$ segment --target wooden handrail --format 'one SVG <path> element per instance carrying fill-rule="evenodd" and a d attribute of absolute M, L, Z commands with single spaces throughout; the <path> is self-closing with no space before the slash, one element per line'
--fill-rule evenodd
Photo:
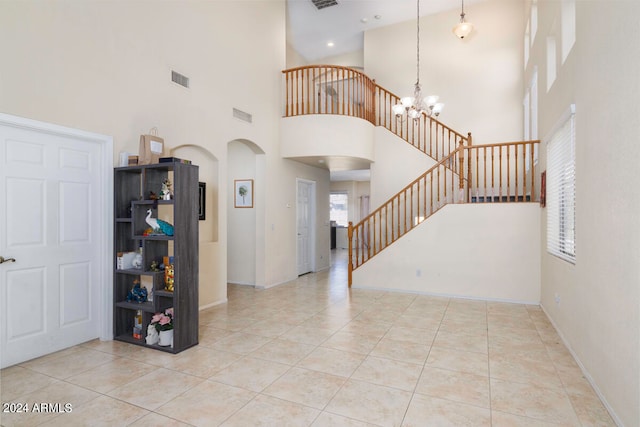
<path fill-rule="evenodd" d="M 429 117 L 424 112 L 418 120 L 402 120 L 393 114 L 392 107 L 400 101 L 400 97 L 385 89 L 363 73 L 349 67 L 329 65 L 311 65 L 282 70 L 285 80 L 285 101 L 284 116 L 289 117 L 311 114 L 335 114 L 361 118 L 370 122 L 374 125 L 384 127 L 424 153 L 430 156 L 437 161 L 449 155 L 461 142 L 470 145 L 469 137 L 457 132 L 433 117 Z"/>
<path fill-rule="evenodd" d="M 348 270 L 349 287 L 352 282 L 352 272 L 446 205 L 451 203 L 514 202 L 537 202 L 535 168 L 536 150 L 540 140 L 530 140 L 470 146 L 461 141 L 457 148 L 381 205 L 355 225 L 350 221 L 348 231 L 349 247 Z"/>

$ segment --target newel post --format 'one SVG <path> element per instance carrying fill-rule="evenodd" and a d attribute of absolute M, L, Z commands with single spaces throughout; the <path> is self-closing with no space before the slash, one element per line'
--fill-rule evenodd
<path fill-rule="evenodd" d="M 459 177 L 459 184 L 460 202 L 463 203 L 464 201 L 464 189 L 463 191 L 464 185 L 464 140 L 461 139 L 457 148 L 458 154 L 458 161 L 459 167 L 458 171 Z"/>
<path fill-rule="evenodd" d="M 352 248 L 353 225 L 352 221 L 349 221 L 348 224 L 348 287 L 351 287 L 352 283 L 353 260 L 352 253 Z"/>

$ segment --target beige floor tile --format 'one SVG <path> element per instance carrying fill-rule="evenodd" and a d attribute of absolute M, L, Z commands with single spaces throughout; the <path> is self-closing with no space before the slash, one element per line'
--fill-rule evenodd
<path fill-rule="evenodd" d="M 392 340 L 383 338 L 369 354 L 373 356 L 397 360 L 410 363 L 423 364 L 429 351 L 430 345 L 426 344 L 417 344 L 409 342 Z"/>
<path fill-rule="evenodd" d="M 393 325 L 388 331 L 383 338 L 392 340 L 409 342 L 419 344 L 432 345 L 436 334 L 436 329 L 425 329 L 408 327 Z"/>
<path fill-rule="evenodd" d="M 318 409 L 323 409 L 344 383 L 346 378 L 315 371 L 298 368 L 293 368 L 264 390 L 264 394 Z"/>
<path fill-rule="evenodd" d="M 351 353 L 340 350 L 322 347 L 318 347 L 297 364 L 298 367 L 344 377 L 350 377 L 360 365 L 366 356 L 359 353 Z"/>
<path fill-rule="evenodd" d="M 261 347 L 265 344 L 271 341 L 271 338 L 256 335 L 237 332 L 227 337 L 220 340 L 216 343 L 212 345 L 212 348 L 216 349 L 245 355 Z"/>
<path fill-rule="evenodd" d="M 495 410 L 536 419 L 547 422 L 566 425 L 579 426 L 580 423 L 568 397 L 563 389 L 545 388 L 529 384 L 509 382 L 495 379 L 491 379 L 491 409 Z"/>
<path fill-rule="evenodd" d="M 303 326 L 323 329 L 327 329 L 335 332 L 339 330 L 351 321 L 351 319 L 340 316 L 333 316 L 322 314 L 318 314 L 306 320 L 302 324 Z"/>
<path fill-rule="evenodd" d="M 181 353 L 179 357 L 173 358 L 169 363 L 165 364 L 166 368 L 202 378 L 208 378 L 243 357 L 238 354 L 199 346 L 195 346 Z"/>
<path fill-rule="evenodd" d="M 364 335 L 369 336 L 373 338 L 379 339 L 383 337 L 391 327 L 394 324 L 390 322 L 379 322 L 373 323 L 355 319 L 351 321 L 340 330 L 340 332 L 346 332 L 359 335 Z"/>
<path fill-rule="evenodd" d="M 607 426 L 615 427 L 615 423 L 589 383 L 586 380 L 580 383 L 574 383 L 565 387 L 575 411 L 583 427 L 594 426 L 603 427 Z"/>
<path fill-rule="evenodd" d="M 117 359 L 94 368 L 77 375 L 69 377 L 66 381 L 100 393 L 105 393 L 135 380 L 157 369 L 157 367 L 128 359 L 124 358 Z"/>
<path fill-rule="evenodd" d="M 429 314 L 429 313 L 423 316 L 416 312 L 410 312 L 408 309 L 404 314 L 398 317 L 393 323 L 394 326 L 414 328 L 425 329 L 432 331 L 435 331 L 439 328 L 443 315 L 442 313 Z"/>
<path fill-rule="evenodd" d="M 562 388 L 562 383 L 553 364 L 546 354 L 541 354 L 533 352 L 529 354 L 521 352 L 515 353 L 501 353 L 495 354 L 491 351 L 490 360 L 490 366 L 491 378 L 501 379 L 507 381 L 528 383 L 543 387 Z"/>
<path fill-rule="evenodd" d="M 225 384 L 242 388 L 259 393 L 289 370 L 292 366 L 250 357 L 245 357 L 233 363 L 210 378 L 210 380 L 220 382 Z"/>
<path fill-rule="evenodd" d="M 114 360 L 118 357 L 111 354 L 79 347 L 74 347 L 75 351 L 70 352 L 60 357 L 44 357 L 22 364 L 22 366 L 52 377 L 60 379 L 65 379 L 71 376 L 88 370 L 103 364 Z M 55 354 L 61 354 L 60 352 Z"/>
<path fill-rule="evenodd" d="M 341 415 L 345 417 L 381 426 L 399 426 L 403 418 L 411 399 L 410 392 L 364 382 L 349 380 L 339 391 L 326 408 L 326 412 Z"/>
<path fill-rule="evenodd" d="M 159 368 L 125 385 L 110 391 L 107 395 L 146 409 L 153 410 L 166 403 L 172 399 L 204 381 L 203 379 L 163 368 Z"/>
<path fill-rule="evenodd" d="M 277 320 L 271 319 L 266 320 L 262 320 L 252 324 L 243 330 L 243 332 L 267 337 L 274 338 L 278 337 L 294 327 L 294 325 L 284 322 Z"/>
<path fill-rule="evenodd" d="M 423 371 L 415 391 L 418 393 L 444 399 L 486 408 L 490 408 L 490 390 L 488 377 L 462 372 L 435 368 L 425 367 Z"/>
<path fill-rule="evenodd" d="M 275 339 L 249 354 L 253 357 L 289 365 L 294 365 L 310 353 L 316 346 L 278 339 Z"/>
<path fill-rule="evenodd" d="M 444 331 L 456 333 L 460 333 L 476 335 L 482 335 L 487 336 L 488 328 L 486 322 L 478 321 L 471 319 L 466 319 L 445 317 L 441 323 L 439 331 Z"/>
<path fill-rule="evenodd" d="M 222 339 L 227 337 L 234 333 L 231 331 L 201 324 L 199 327 L 199 345 L 203 346 L 210 347 Z"/>
<path fill-rule="evenodd" d="M 348 418 L 338 415 L 327 412 L 322 412 L 317 418 L 312 425 L 312 427 L 376 427 L 375 424 L 368 423 Z"/>
<path fill-rule="evenodd" d="M 250 426 L 255 427 L 299 427 L 310 426 L 312 422 L 316 419 L 320 411 L 298 404 L 268 396 L 259 395 L 233 415 L 222 424 L 223 427 L 246 427 Z"/>
<path fill-rule="evenodd" d="M 422 370 L 422 365 L 375 357 L 369 355 L 352 375 L 351 379 L 399 389 L 407 391 L 414 391 Z"/>
<path fill-rule="evenodd" d="M 156 413 L 149 413 L 130 425 L 132 427 L 156 427 L 160 426 L 165 427 L 189 427 L 189 425 L 185 423 L 176 420 Z"/>
<path fill-rule="evenodd" d="M 323 347 L 332 348 L 349 352 L 354 352 L 364 354 L 368 354 L 375 347 L 379 340 L 376 336 L 366 335 L 362 335 L 355 333 L 338 331 L 322 344 Z"/>
<path fill-rule="evenodd" d="M 487 337 L 483 334 L 468 334 L 441 330 L 438 332 L 433 344 L 438 347 L 483 353 L 488 353 L 488 342 Z"/>
<path fill-rule="evenodd" d="M 560 427 L 561 424 L 548 423 L 543 421 L 502 412 L 493 410 L 492 413 L 492 427 Z"/>
<path fill-rule="evenodd" d="M 74 426 L 98 426 L 110 427 L 118 425 L 129 425 L 149 413 L 148 411 L 133 405 L 102 395 L 79 407 L 72 410 L 71 412 L 59 415 L 43 425 L 50 426 L 59 426 L 63 427 Z"/>
<path fill-rule="evenodd" d="M 424 396 L 419 394 L 415 394 L 412 399 L 402 425 L 404 427 L 421 427 L 425 426 L 452 427 L 468 426 L 470 427 L 491 426 L 491 417 L 489 409 L 441 399 L 429 396 Z"/>
<path fill-rule="evenodd" d="M 433 346 L 430 351 L 425 367 L 439 368 L 474 374 L 482 376 L 489 376 L 488 365 L 489 367 L 487 354 L 464 351 L 441 347 Z"/>
<path fill-rule="evenodd" d="M 0 398 L 2 402 L 8 402 L 20 396 L 30 393 L 47 386 L 57 381 L 56 379 L 17 365 L 3 369 L 0 373 Z"/>
<path fill-rule="evenodd" d="M 127 343 L 120 341 L 111 340 L 107 341 L 102 341 L 98 339 L 94 339 L 81 345 L 80 347 L 87 349 L 109 353 L 117 356 L 126 357 L 130 355 L 134 351 L 135 347 Z"/>
<path fill-rule="evenodd" d="M 219 425 L 254 398 L 255 393 L 242 389 L 210 381 L 204 381 L 158 408 L 155 412 L 194 426 L 206 427 Z"/>
<path fill-rule="evenodd" d="M 225 317 L 218 318 L 206 323 L 204 322 L 199 322 L 206 326 L 210 326 L 221 329 L 228 330 L 233 332 L 237 332 L 246 328 L 253 324 L 258 322 L 256 319 L 243 317 L 232 317 L 229 316 Z"/>
<path fill-rule="evenodd" d="M 304 326 L 297 326 L 280 335 L 280 339 L 312 345 L 319 345 L 331 336 L 334 332 L 333 330 Z"/>

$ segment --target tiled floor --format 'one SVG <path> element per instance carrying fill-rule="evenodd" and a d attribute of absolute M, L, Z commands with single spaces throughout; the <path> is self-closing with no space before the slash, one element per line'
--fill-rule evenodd
<path fill-rule="evenodd" d="M 288 284 L 265 290 L 229 285 L 229 303 L 201 312 L 201 344 L 176 356 L 124 343 L 94 341 L 1 371 L 1 402 L 72 403 L 71 413 L 0 413 L 2 425 L 118 426 L 274 426 L 611 426 L 615 425 L 540 308 L 536 306 L 454 299 L 411 294 L 347 289 L 345 265 L 338 261 L 330 271 L 306 275 Z"/>

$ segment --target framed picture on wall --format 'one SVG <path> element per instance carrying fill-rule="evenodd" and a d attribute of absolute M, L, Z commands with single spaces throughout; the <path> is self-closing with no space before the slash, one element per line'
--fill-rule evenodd
<path fill-rule="evenodd" d="M 205 220 L 206 218 L 206 183 L 204 182 L 199 182 L 198 184 L 199 190 L 198 194 L 199 202 L 199 208 L 198 212 L 199 220 Z"/>
<path fill-rule="evenodd" d="M 253 179 L 239 179 L 234 181 L 234 208 L 253 208 Z"/>

